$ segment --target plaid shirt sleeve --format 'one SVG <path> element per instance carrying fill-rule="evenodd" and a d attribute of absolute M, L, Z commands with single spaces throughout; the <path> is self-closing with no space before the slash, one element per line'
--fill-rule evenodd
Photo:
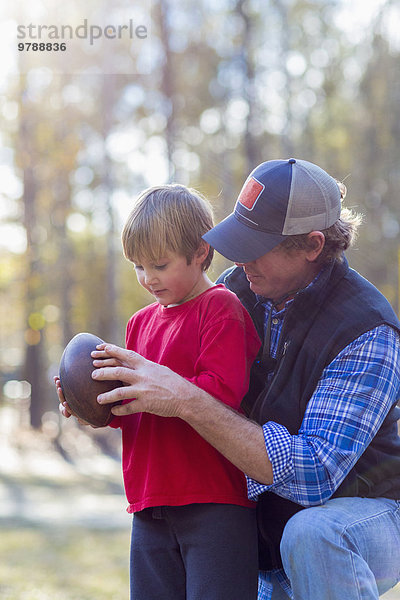
<path fill-rule="evenodd" d="M 266 449 L 273 468 L 274 483 L 270 485 L 261 484 L 247 477 L 249 499 L 256 499 L 263 492 L 270 491 L 304 506 L 320 505 L 329 499 L 349 472 L 378 431 L 389 411 L 399 398 L 400 382 L 400 345 L 398 335 L 392 328 L 382 325 L 362 335 L 342 350 L 324 370 L 320 380 L 308 404 L 299 433 L 292 437 L 284 426 L 271 422 L 266 423 L 263 428 Z"/>

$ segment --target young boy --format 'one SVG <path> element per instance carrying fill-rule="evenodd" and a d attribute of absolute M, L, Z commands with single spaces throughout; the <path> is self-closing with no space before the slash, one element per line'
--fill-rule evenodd
<path fill-rule="evenodd" d="M 129 512 L 134 513 L 131 549 L 131 600 L 206 600 L 255 600 L 257 596 L 257 540 L 254 505 L 248 500 L 244 475 L 182 420 L 141 413 L 114 418 L 110 426 L 121 428 L 123 445 L 123 472 Z M 148 189 L 140 196 L 127 221 L 122 234 L 124 254 L 133 263 L 139 283 L 154 296 L 156 301 L 133 315 L 127 324 L 126 347 L 153 361 L 167 366 L 234 409 L 238 409 L 248 387 L 250 367 L 257 353 L 260 342 L 251 320 L 236 296 L 220 285 L 214 285 L 205 274 L 214 253 L 201 236 L 213 226 L 210 206 L 197 192 L 180 185 L 167 185 Z"/>

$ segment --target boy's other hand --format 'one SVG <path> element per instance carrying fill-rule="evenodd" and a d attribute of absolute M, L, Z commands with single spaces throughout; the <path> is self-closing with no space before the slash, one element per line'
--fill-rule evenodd
<path fill-rule="evenodd" d="M 59 410 L 62 415 L 66 418 L 71 418 L 69 417 L 74 416 L 81 425 L 88 426 L 90 424 L 75 415 L 74 414 L 65 399 L 62 391 L 60 378 L 57 376 L 53 377 L 56 388 L 56 390 L 59 401 Z"/>

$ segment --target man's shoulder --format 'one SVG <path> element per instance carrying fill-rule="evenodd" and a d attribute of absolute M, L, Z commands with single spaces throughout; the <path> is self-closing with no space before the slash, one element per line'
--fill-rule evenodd
<path fill-rule="evenodd" d="M 222 283 L 226 288 L 234 293 L 238 297 L 240 301 L 246 308 L 249 312 L 253 308 L 257 301 L 255 294 L 251 291 L 249 283 L 245 274 L 241 267 L 234 266 L 225 270 L 218 278 L 217 283 Z"/>
<path fill-rule="evenodd" d="M 222 284 L 228 289 L 235 292 L 235 288 L 248 288 L 249 286 L 246 277 L 242 268 L 236 266 L 232 266 L 223 271 L 216 281 L 216 284 Z"/>
<path fill-rule="evenodd" d="M 354 311 L 359 314 L 367 313 L 375 316 L 380 324 L 386 323 L 397 329 L 400 329 L 400 323 L 394 310 L 389 301 L 377 287 L 352 268 L 350 268 L 343 281 L 343 286 L 344 298 L 348 298 L 347 306 L 352 306 Z"/>
<path fill-rule="evenodd" d="M 217 284 L 221 284 L 226 285 L 227 282 L 229 277 L 239 268 L 234 266 L 233 266 L 226 269 L 222 272 L 218 278 L 215 283 Z"/>

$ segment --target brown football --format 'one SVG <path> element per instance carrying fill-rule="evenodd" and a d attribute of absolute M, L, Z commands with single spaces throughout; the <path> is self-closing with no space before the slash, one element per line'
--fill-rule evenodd
<path fill-rule="evenodd" d="M 91 375 L 94 369 L 91 352 L 95 350 L 98 344 L 104 343 L 102 339 L 90 333 L 78 333 L 67 345 L 62 355 L 60 363 L 59 374 L 61 386 L 64 396 L 74 415 L 95 426 L 100 427 L 108 425 L 112 418 L 111 408 L 122 402 L 116 402 L 112 404 L 100 405 L 97 401 L 97 396 L 123 385 L 120 381 L 97 381 L 92 379 Z"/>

